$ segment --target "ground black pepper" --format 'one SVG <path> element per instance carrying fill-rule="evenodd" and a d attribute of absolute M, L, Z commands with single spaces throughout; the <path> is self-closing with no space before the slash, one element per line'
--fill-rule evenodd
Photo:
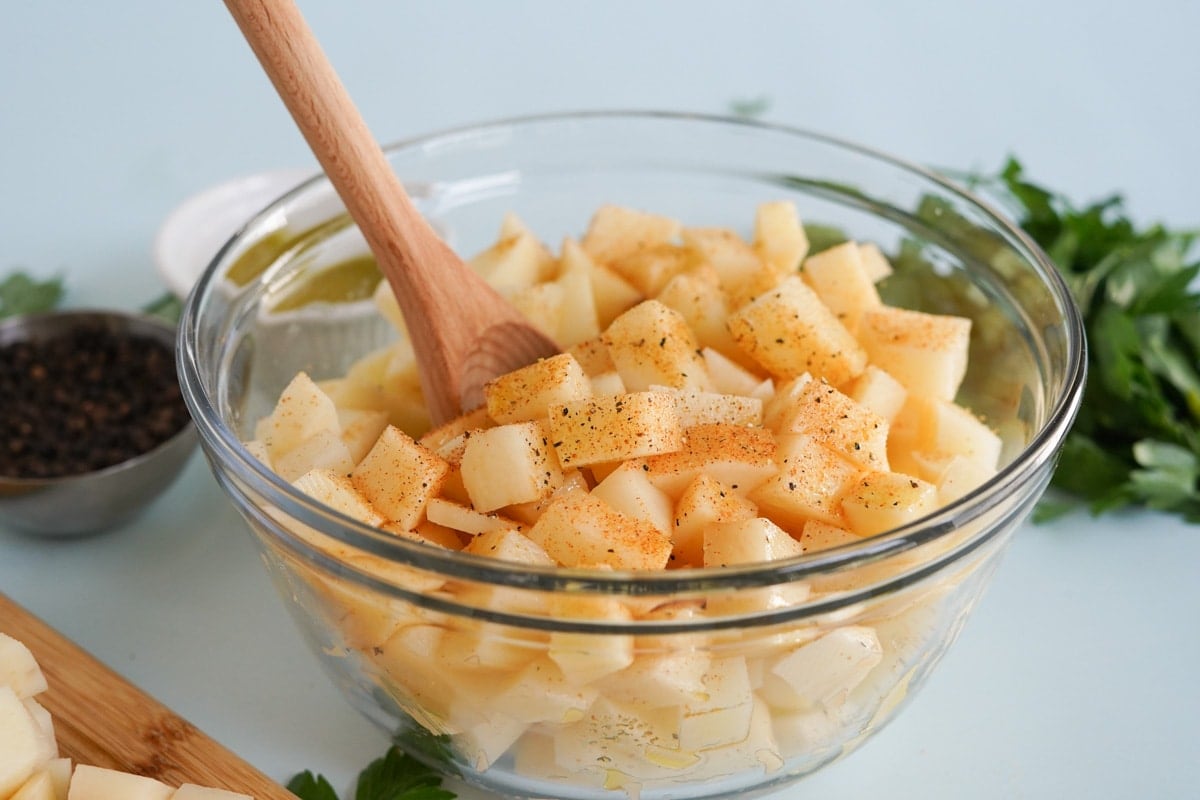
<path fill-rule="evenodd" d="M 177 382 L 173 351 L 161 341 L 133 334 L 115 332 L 100 326 L 82 326 L 50 340 L 13 342 L 0 349 L 0 475 L 19 478 L 46 478 L 79 474 L 107 467 L 152 449 L 178 432 L 189 419 Z"/>

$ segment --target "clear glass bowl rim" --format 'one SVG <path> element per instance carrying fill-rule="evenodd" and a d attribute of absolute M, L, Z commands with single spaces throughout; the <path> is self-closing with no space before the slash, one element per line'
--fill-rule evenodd
<path fill-rule="evenodd" d="M 200 321 L 206 299 L 219 283 L 218 270 L 237 243 L 295 198 L 328 181 L 320 172 L 279 198 L 242 226 L 214 257 L 185 303 L 177 345 L 179 379 L 202 441 L 227 492 L 245 493 L 220 470 L 233 470 L 247 488 L 298 521 L 355 548 L 400 564 L 471 581 L 547 591 L 584 591 L 623 595 L 660 595 L 778 585 L 817 575 L 846 571 L 893 556 L 952 533 L 1035 481 L 1040 468 L 1050 468 L 1080 406 L 1086 374 L 1086 345 L 1082 316 L 1064 279 L 1042 250 L 1017 226 L 984 199 L 920 165 L 832 136 L 796 127 L 736 117 L 685 112 L 632 110 L 586 110 L 510 117 L 436 131 L 385 145 L 387 155 L 492 133 L 595 120 L 646 124 L 658 120 L 670 123 L 742 128 L 802 139 L 902 171 L 976 208 L 1037 271 L 1063 314 L 1065 360 L 1060 391 L 1049 406 L 1046 419 L 1026 449 L 982 486 L 924 518 L 855 543 L 781 561 L 716 568 L 692 568 L 651 573 L 536 567 L 427 546 L 396 537 L 338 513 L 307 497 L 259 462 L 221 420 L 198 364 Z M 273 535 L 289 549 L 330 569 L 394 594 L 409 597 L 409 592 L 333 559 L 290 533 Z M 956 558 L 981 546 L 1001 525 L 991 525 L 952 552 Z M 953 558 L 943 558 L 903 579 L 902 584 L 921 579 Z"/>

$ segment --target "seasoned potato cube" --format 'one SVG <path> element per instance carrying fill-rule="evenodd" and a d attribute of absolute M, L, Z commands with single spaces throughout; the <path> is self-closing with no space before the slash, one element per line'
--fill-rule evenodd
<path fill-rule="evenodd" d="M 716 271 L 721 287 L 729 299 L 729 306 L 736 309 L 774 287 L 781 279 L 776 270 L 762 259 L 757 252 L 734 231 L 723 228 L 685 228 L 682 233 L 684 243 Z"/>
<path fill-rule="evenodd" d="M 674 277 L 690 270 L 698 264 L 698 257 L 693 251 L 675 244 L 658 244 L 637 250 L 610 260 L 607 265 L 610 269 L 645 297 L 652 297 L 660 293 L 663 289 Z"/>
<path fill-rule="evenodd" d="M 521 229 L 509 236 L 503 236 L 490 247 L 470 259 L 469 265 L 492 286 L 503 293 L 529 287 L 553 274 L 555 267 L 555 258 L 536 237 L 521 224 L 517 222 Z"/>
<path fill-rule="evenodd" d="M 727 300 L 714 270 L 708 267 L 712 274 L 711 280 L 705 276 L 705 270 L 694 270 L 674 276 L 657 295 L 655 299 L 679 313 L 691 328 L 698 343 L 703 347 L 711 347 L 726 356 L 744 364 L 751 361 L 737 345 L 725 324 L 729 311 Z"/>
<path fill-rule="evenodd" d="M 612 360 L 607 347 L 599 336 L 570 346 L 566 351 L 575 357 L 587 376 L 591 377 L 617 370 Z"/>
<path fill-rule="evenodd" d="M 881 307 L 864 311 L 860 326 L 859 337 L 870 361 L 883 367 L 912 394 L 945 400 L 953 400 L 964 377 L 967 365 L 971 323 L 967 318 L 932 314 L 893 307 Z"/>
<path fill-rule="evenodd" d="M 672 395 L 675 399 L 681 423 L 685 428 L 705 424 L 723 424 L 743 426 L 758 426 L 762 424 L 763 404 L 760 398 L 698 391 L 687 389 L 677 390 L 666 387 L 652 386 L 651 391 L 661 391 Z"/>
<path fill-rule="evenodd" d="M 604 564 L 620 570 L 658 570 L 666 567 L 671 551 L 671 540 L 653 524 L 621 514 L 599 498 L 586 494 L 573 493 L 555 501 L 544 512 L 528 533 L 529 539 L 539 545 L 561 565 L 571 567 Z"/>
<path fill-rule="evenodd" d="M 686 429 L 683 445 L 676 451 L 646 458 L 643 465 L 651 482 L 672 497 L 677 497 L 701 472 L 726 484 L 743 495 L 769 478 L 776 470 L 775 458 L 776 446 L 773 434 L 765 429 L 723 424 L 705 424 Z"/>
<path fill-rule="evenodd" d="M 618 372 L 614 370 L 589 377 L 592 396 L 613 397 L 626 394 L 627 389 Z"/>
<path fill-rule="evenodd" d="M 830 309 L 852 334 L 858 330 L 859 322 L 866 309 L 881 307 L 882 303 L 877 290 L 863 266 L 858 245 L 853 242 L 844 242 L 807 258 L 803 265 L 802 276 L 826 306 Z"/>
<path fill-rule="evenodd" d="M 642 467 L 633 461 L 622 464 L 595 486 L 591 494 L 607 503 L 610 507 L 632 518 L 644 520 L 652 524 L 663 533 L 669 535 L 673 526 L 672 521 L 673 504 L 670 497 L 653 485 Z"/>
<path fill-rule="evenodd" d="M 482 533 L 473 538 L 466 546 L 465 551 L 471 554 L 485 556 L 505 561 L 540 566 L 552 566 L 555 562 L 543 548 L 514 527 L 505 527 Z"/>
<path fill-rule="evenodd" d="M 567 494 L 576 492 L 585 493 L 589 492 L 589 484 L 581 472 L 577 469 L 564 470 L 564 482 L 551 495 L 538 501 L 508 506 L 505 510 L 506 514 L 525 525 L 532 525 L 541 515 L 546 508 L 558 498 Z"/>
<path fill-rule="evenodd" d="M 704 566 L 704 531 L 715 523 L 732 522 L 750 519 L 757 515 L 757 506 L 727 485 L 701 472 L 683 491 L 676 504 L 672 537 L 674 566 Z"/>
<path fill-rule="evenodd" d="M 551 339 L 555 339 L 562 325 L 563 311 L 565 300 L 565 291 L 558 283 L 539 283 L 507 295 L 510 304 L 541 332 Z"/>
<path fill-rule="evenodd" d="M 378 511 L 364 495 L 359 492 L 349 478 L 343 473 L 338 473 L 323 469 L 315 469 L 301 476 L 292 482 L 295 487 L 309 496 L 341 513 L 365 524 L 378 526 L 386 521 L 386 516 Z"/>
<path fill-rule="evenodd" d="M 673 396 L 664 393 L 650 392 L 634 392 L 623 396 L 595 398 L 552 407 L 549 418 L 551 443 L 562 465 L 577 467 L 622 461 L 643 456 L 675 451 L 681 447 L 683 432 Z"/>
<path fill-rule="evenodd" d="M 265 443 L 273 462 L 320 431 L 329 431 L 340 437 L 340 427 L 335 404 L 305 372 L 299 372 L 283 391 L 273 411 L 256 425 L 254 438 Z"/>
<path fill-rule="evenodd" d="M 861 470 L 822 446 L 808 434 L 779 435 L 776 458 L 778 471 L 762 485 L 750 494 L 750 499 L 759 505 L 760 511 L 790 529 L 797 530 L 809 519 L 818 519 L 836 525 L 844 522 L 840 499 L 852 486 Z"/>
<path fill-rule="evenodd" d="M 483 389 L 488 415 L 498 423 L 504 424 L 546 419 L 549 407 L 591 397 L 591 384 L 578 361 L 568 353 L 562 353 L 536 362 L 500 376 L 488 382 Z"/>
<path fill-rule="evenodd" d="M 894 420 L 906 401 L 907 390 L 885 370 L 874 364 L 868 364 L 863 373 L 850 384 L 846 392 L 852 399 L 868 408 L 880 417 L 890 423 Z"/>
<path fill-rule="evenodd" d="M 605 329 L 617 316 L 646 298 L 635 286 L 609 267 L 597 264 L 589 259 L 593 298 L 597 323 L 600 329 Z"/>
<path fill-rule="evenodd" d="M 395 426 L 388 426 L 370 451 L 354 469 L 350 476 L 353 485 L 365 497 L 388 519 L 407 529 L 413 529 L 423 517 L 426 503 L 438 494 L 449 468 L 445 460 L 419 444 Z"/>
<path fill-rule="evenodd" d="M 805 523 L 801 532 L 800 539 L 806 553 L 817 552 L 860 541 L 860 537 L 842 527 L 833 525 L 816 519 L 811 519 Z"/>
<path fill-rule="evenodd" d="M 789 412 L 812 380 L 812 376 L 806 372 L 792 378 L 782 381 L 772 394 L 764 400 L 763 417 L 763 424 L 776 432 L 780 431 L 785 412 Z"/>
<path fill-rule="evenodd" d="M 888 423 L 866 407 L 859 404 L 822 380 L 808 382 L 791 407 L 783 411 L 779 421 L 779 433 L 808 433 L 817 442 L 865 470 L 888 470 Z"/>
<path fill-rule="evenodd" d="M 862 475 L 841 500 L 848 528 L 860 536 L 869 536 L 887 531 L 917 519 L 936 510 L 938 503 L 937 488 L 928 482 L 901 473 L 891 472 L 871 472 Z"/>
<path fill-rule="evenodd" d="M 535 501 L 548 496 L 564 482 L 563 472 L 551 446 L 545 422 L 527 422 L 504 425 L 475 433 L 467 441 L 461 464 L 462 481 L 474 507 L 479 512 L 489 512 L 505 506 Z"/>
<path fill-rule="evenodd" d="M 396 524 L 391 522 L 384 523 L 380 528 L 403 538 L 452 550 L 463 550 L 465 537 L 459 532 L 448 527 L 432 522 L 428 519 L 421 522 L 412 530 L 407 530 Z"/>
<path fill-rule="evenodd" d="M 775 288 L 731 314 L 727 323 L 732 334 L 744 351 L 776 379 L 787 379 L 807 372 L 816 377 L 825 377 L 831 384 L 841 385 L 861 373 L 867 364 L 866 353 L 849 332 L 798 275 L 785 279 Z"/>
<path fill-rule="evenodd" d="M 983 468 L 993 471 L 997 468 L 1003 447 L 1001 438 L 968 410 L 952 402 L 911 395 L 897 416 L 889 447 L 894 451 L 918 452 L 946 457 L 956 455 L 978 461 Z"/>
<path fill-rule="evenodd" d="M 809 247 L 809 242 L 793 202 L 786 201 L 763 202 L 757 207 L 754 226 L 754 248 L 761 258 L 782 276 L 796 272 L 807 254 Z"/>
<path fill-rule="evenodd" d="M 614 259 L 645 248 L 675 240 L 681 229 L 680 222 L 667 217 L 613 205 L 604 205 L 597 210 L 591 220 L 582 242 L 583 249 L 601 265 Z"/>
<path fill-rule="evenodd" d="M 456 463 L 460 458 L 451 459 L 444 450 L 447 446 L 453 449 L 459 449 L 465 433 L 493 426 L 486 408 L 481 406 L 426 432 L 418 440 L 421 445 Z"/>
<path fill-rule="evenodd" d="M 626 387 L 631 391 L 642 391 L 653 385 L 664 385 L 679 388 L 687 387 L 708 390 L 712 388 L 704 361 L 699 353 L 699 345 L 683 317 L 658 301 L 648 299 L 616 318 L 601 337 Z"/>

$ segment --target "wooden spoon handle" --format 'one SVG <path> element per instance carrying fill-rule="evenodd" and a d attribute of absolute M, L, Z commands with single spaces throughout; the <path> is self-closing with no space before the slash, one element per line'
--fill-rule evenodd
<path fill-rule="evenodd" d="M 368 243 L 400 304 L 418 360 L 424 394 L 435 422 L 445 421 L 481 401 L 481 381 L 556 351 L 556 346 L 536 331 L 442 241 L 415 208 L 315 38 L 292 0 L 226 0 L 226 5 Z"/>

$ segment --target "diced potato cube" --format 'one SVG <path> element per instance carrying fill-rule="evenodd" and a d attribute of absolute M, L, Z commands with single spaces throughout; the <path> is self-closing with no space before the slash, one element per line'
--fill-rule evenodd
<path fill-rule="evenodd" d="M 607 693 L 598 698 L 581 720 L 562 727 L 552 741 L 555 763 L 575 782 L 595 771 L 606 789 L 621 789 L 623 785 L 613 781 L 630 781 L 631 787 L 643 781 L 655 779 L 678 780 L 701 762 L 699 754 L 681 752 L 678 745 L 679 725 L 678 711 L 672 707 L 650 708 L 631 706 L 620 701 L 620 696 Z"/>
<path fill-rule="evenodd" d="M 759 398 L 686 389 L 677 390 L 666 387 L 653 386 L 650 391 L 662 391 L 670 394 L 675 398 L 681 424 L 686 428 L 707 424 L 724 424 L 742 426 L 758 426 L 762 424 L 763 403 Z"/>
<path fill-rule="evenodd" d="M 567 352 L 574 356 L 589 377 L 593 377 L 608 372 L 615 371 L 616 367 L 606 347 L 601 338 L 598 336 L 567 348 Z"/>
<path fill-rule="evenodd" d="M 886 306 L 867 310 L 862 316 L 859 334 L 861 343 L 871 362 L 883 367 L 912 394 L 945 400 L 953 400 L 964 377 L 967 365 L 971 323 L 967 318 L 945 315 L 938 315 Z"/>
<path fill-rule="evenodd" d="M 685 228 L 682 235 L 685 244 L 700 255 L 701 260 L 715 268 L 721 287 L 729 299 L 730 308 L 737 309 L 774 287 L 780 279 L 779 273 L 760 257 L 758 253 L 735 232 L 724 228 Z"/>
<path fill-rule="evenodd" d="M 583 249 L 600 264 L 606 264 L 612 260 L 649 247 L 670 242 L 676 239 L 681 229 L 680 222 L 667 217 L 613 205 L 605 205 L 598 209 L 593 216 L 582 242 Z"/>
<path fill-rule="evenodd" d="M 588 398 L 591 394 L 591 385 L 579 362 L 570 353 L 562 353 L 538 361 L 500 376 L 488 382 L 483 389 L 488 415 L 499 424 L 515 423 L 545 419 L 551 406 Z"/>
<path fill-rule="evenodd" d="M 763 202 L 757 207 L 754 228 L 754 247 L 759 256 L 783 277 L 797 271 L 808 252 L 809 242 L 794 204 L 789 201 Z"/>
<path fill-rule="evenodd" d="M 665 568 L 671 553 L 671 540 L 651 523 L 624 515 L 611 508 L 602 500 L 587 494 L 570 494 L 551 504 L 529 531 L 528 538 L 539 545 L 558 563 L 568 567 L 603 564 L 622 570 L 656 570 Z"/>
<path fill-rule="evenodd" d="M 394 426 L 388 426 L 370 451 L 354 469 L 350 478 L 356 488 L 388 519 L 407 529 L 413 529 L 424 516 L 426 503 L 438 494 L 449 469 L 448 463 Z"/>
<path fill-rule="evenodd" d="M 616 397 L 627 393 L 628 391 L 619 373 L 614 370 L 589 377 L 592 396 Z"/>
<path fill-rule="evenodd" d="M 549 424 L 551 443 L 562 465 L 574 467 L 622 461 L 643 456 L 675 451 L 682 446 L 683 432 L 673 396 L 664 393 L 648 392 L 634 392 L 622 396 L 595 398 L 552 407 L 550 411 Z"/>
<path fill-rule="evenodd" d="M 301 476 L 292 482 L 297 489 L 324 504 L 343 514 L 366 524 L 377 526 L 386 521 L 387 517 L 373 506 L 344 473 L 337 473 L 321 469 L 315 469 Z"/>
<path fill-rule="evenodd" d="M 354 462 L 350 452 L 338 431 L 324 429 L 316 432 L 273 460 L 273 468 L 281 477 L 290 482 L 312 469 L 324 469 L 343 474 L 349 474 L 354 467 Z"/>
<path fill-rule="evenodd" d="M 212 787 L 207 787 L 185 783 L 180 786 L 171 796 L 171 800 L 253 800 L 252 796 L 245 794 Z"/>
<path fill-rule="evenodd" d="M 9 686 L 18 697 L 23 699 L 37 695 L 47 690 L 48 686 L 45 676 L 28 646 L 16 638 L 0 632 L 0 686 Z"/>
<path fill-rule="evenodd" d="M 568 239 L 563 242 L 560 274 L 556 282 L 563 288 L 562 312 L 556 340 L 567 347 L 598 336 L 601 329 L 596 306 L 594 273 L 595 265 L 574 240 Z"/>
<path fill-rule="evenodd" d="M 781 560 L 801 555 L 804 551 L 801 543 L 769 519 L 761 517 L 714 523 L 708 526 L 704 533 L 704 566 L 711 567 Z"/>
<path fill-rule="evenodd" d="M 862 475 L 841 500 L 848 528 L 860 536 L 868 536 L 890 530 L 917 519 L 935 510 L 938 504 L 937 489 L 932 484 L 911 476 L 893 472 L 871 472 Z"/>
<path fill-rule="evenodd" d="M 806 259 L 802 271 L 802 276 L 824 303 L 846 327 L 852 334 L 857 331 L 862 314 L 868 309 L 881 307 L 882 302 L 875 286 L 863 266 L 858 245 L 853 242 L 846 242 L 827 249 Z"/>
<path fill-rule="evenodd" d="M 394 523 L 384 523 L 381 528 L 400 537 L 426 544 L 431 544 L 445 549 L 458 550 L 463 550 L 465 537 L 458 531 L 427 519 L 419 523 L 415 529 L 407 530 Z"/>
<path fill-rule="evenodd" d="M 704 347 L 701 352 L 706 368 L 715 391 L 723 394 L 749 396 L 761 385 L 763 379 L 761 375 L 752 372 L 711 347 Z"/>
<path fill-rule="evenodd" d="M 800 396 L 802 396 L 813 377 L 807 373 L 803 373 L 780 383 L 773 393 L 764 401 L 763 416 L 763 425 L 778 432 L 786 412 L 790 412 Z"/>
<path fill-rule="evenodd" d="M 644 295 L 631 283 L 610 268 L 592 262 L 590 272 L 596 319 L 600 329 L 606 328 L 618 316 L 644 299 Z"/>
<path fill-rule="evenodd" d="M 113 769 L 98 767 L 86 764 L 78 764 L 73 772 L 68 796 L 70 800 L 108 800 L 112 798 L 120 798 L 124 800 L 168 800 L 174 792 L 174 788 L 160 781 L 147 777 Z"/>
<path fill-rule="evenodd" d="M 263 442 L 274 461 L 320 431 L 330 431 L 340 436 L 340 427 L 335 404 L 305 372 L 299 372 L 283 391 L 273 411 L 256 425 L 254 438 Z"/>
<path fill-rule="evenodd" d="M 418 440 L 421 445 L 456 464 L 459 459 L 451 459 L 443 449 L 448 445 L 457 448 L 460 443 L 464 443 L 463 434 L 493 426 L 486 407 L 479 407 L 426 432 Z"/>
<path fill-rule="evenodd" d="M 776 472 L 775 456 L 776 446 L 773 434 L 766 429 L 724 424 L 706 424 L 686 428 L 683 444 L 677 451 L 646 458 L 643 465 L 651 482 L 675 499 L 700 473 L 704 473 L 724 483 L 743 495 L 752 490 Z"/>
<path fill-rule="evenodd" d="M 602 500 L 612 508 L 632 518 L 648 521 L 664 534 L 669 535 L 673 527 L 672 522 L 673 504 L 671 498 L 656 487 L 649 479 L 645 470 L 635 462 L 626 462 L 613 471 L 592 489 L 591 495 Z"/>
<path fill-rule="evenodd" d="M 57 800 L 56 790 L 50 774 L 44 768 L 40 768 L 25 781 L 16 792 L 10 795 L 8 800 Z"/>
<path fill-rule="evenodd" d="M 632 391 L 642 391 L 653 385 L 664 385 L 679 388 L 711 389 L 711 383 L 695 337 L 682 316 L 658 301 L 648 299 L 618 317 L 601 336 L 626 387 Z"/>
<path fill-rule="evenodd" d="M 591 683 L 629 666 L 634 661 L 634 637 L 628 634 L 608 634 L 581 632 L 554 631 L 550 635 L 550 642 L 547 654 L 560 668 L 567 681 L 580 686 Z M 607 621 L 616 624 L 628 624 L 633 617 L 627 606 L 616 597 L 576 593 L 560 594 L 551 600 L 550 615 L 558 620 L 586 620 Z"/>
<path fill-rule="evenodd" d="M 776 379 L 787 379 L 807 372 L 816 377 L 824 377 L 833 385 L 840 385 L 859 375 L 867 364 L 867 354 L 845 327 L 798 275 L 783 280 L 778 286 L 731 314 L 727 322 L 732 335 L 745 352 Z"/>
<path fill-rule="evenodd" d="M 675 244 L 665 243 L 642 248 L 608 261 L 607 266 L 641 294 L 646 297 L 652 297 L 658 294 L 674 277 L 691 269 L 697 264 L 697 256 L 693 251 Z"/>
<path fill-rule="evenodd" d="M 11 687 L 0 684 L 0 744 L 4 744 L 4 750 L 0 752 L 0 796 L 7 796 L 16 791 L 44 762 L 56 754 L 47 751 L 44 737 L 39 724 L 23 701 Z"/>
<path fill-rule="evenodd" d="M 912 394 L 897 416 L 889 447 L 895 450 L 908 450 L 947 457 L 957 455 L 976 460 L 984 467 L 993 470 L 997 469 L 1003 446 L 1001 438 L 968 410 L 950 401 L 932 399 Z"/>
<path fill-rule="evenodd" d="M 388 424 L 388 415 L 381 411 L 344 408 L 338 408 L 338 414 L 342 441 L 346 446 L 352 462 L 356 465 L 369 451 Z"/>
<path fill-rule="evenodd" d="M 842 546 L 860 541 L 860 537 L 842 527 L 833 525 L 816 519 L 811 519 L 804 524 L 800 537 L 800 541 L 806 553 L 817 552 Z"/>
<path fill-rule="evenodd" d="M 870 409 L 881 418 L 891 423 L 904 405 L 907 395 L 907 390 L 885 370 L 874 364 L 868 364 L 863 373 L 851 383 L 846 393 L 854 400 Z"/>
<path fill-rule="evenodd" d="M 892 274 L 893 269 L 887 258 L 876 244 L 868 242 L 869 243 L 859 243 L 859 256 L 865 273 L 872 282 L 877 283 Z"/>
<path fill-rule="evenodd" d="M 557 336 L 562 324 L 565 293 L 563 287 L 556 283 L 540 283 L 507 295 L 510 304 L 528 320 L 531 324 L 552 340 Z"/>
<path fill-rule="evenodd" d="M 588 493 L 589 485 L 586 479 L 578 469 L 564 470 L 564 479 L 562 484 L 548 497 L 528 503 L 511 505 L 506 508 L 506 513 L 513 518 L 526 525 L 532 525 L 539 518 L 546 508 L 558 498 L 571 493 Z"/>
<path fill-rule="evenodd" d="M 845 626 L 834 630 L 774 660 L 766 671 L 760 693 L 769 705 L 776 708 L 806 711 L 823 708 L 830 709 L 839 707 L 854 688 L 858 686 L 882 659 L 882 648 L 874 629 L 863 626 Z"/>
<path fill-rule="evenodd" d="M 743 741 L 749 735 L 754 698 L 745 656 L 732 656 L 714 659 L 701 679 L 705 690 L 703 699 L 691 701 L 682 705 L 679 739 L 680 750 L 697 751 L 730 745 Z"/>
<path fill-rule="evenodd" d="M 779 420 L 779 433 L 808 433 L 816 441 L 851 462 L 866 470 L 888 470 L 888 423 L 868 408 L 859 404 L 822 380 L 808 382 L 791 407 L 783 412 Z"/>
<path fill-rule="evenodd" d="M 542 242 L 514 216 L 514 222 L 507 226 L 511 232 L 507 236 L 502 232 L 501 237 L 490 247 L 471 258 L 468 262 L 476 272 L 495 288 L 503 292 L 529 287 L 551 276 L 555 269 L 555 259 Z"/>
<path fill-rule="evenodd" d="M 679 566 L 704 566 L 704 531 L 715 523 L 749 520 L 757 515 L 757 506 L 728 486 L 702 472 L 681 493 L 674 512 L 673 547 L 674 565 Z"/>
<path fill-rule="evenodd" d="M 808 434 L 790 434 L 778 436 L 777 473 L 750 494 L 750 499 L 759 504 L 760 511 L 791 530 L 799 530 L 808 519 L 818 519 L 836 525 L 844 522 L 840 499 L 852 486 L 861 470 L 821 445 Z"/>
<path fill-rule="evenodd" d="M 605 678 L 600 685 L 604 696 L 613 701 L 635 707 L 660 708 L 674 706 L 671 710 L 678 724 L 678 706 L 702 700 L 706 693 L 703 680 L 712 660 L 710 653 L 704 650 L 669 650 L 661 653 L 651 652 L 638 655 L 630 666 Z"/>
<path fill-rule="evenodd" d="M 551 566 L 555 563 L 553 558 L 538 544 L 515 528 L 503 528 L 482 533 L 474 538 L 465 548 L 465 552 L 506 561 L 539 566 Z"/>
<path fill-rule="evenodd" d="M 753 363 L 737 345 L 725 324 L 729 311 L 728 303 L 715 272 L 709 268 L 712 273 L 711 279 L 705 276 L 705 270 L 693 270 L 674 276 L 657 295 L 655 299 L 679 313 L 691 328 L 698 343 L 703 347 L 710 347 L 742 364 Z"/>
<path fill-rule="evenodd" d="M 476 511 L 489 512 L 505 506 L 535 501 L 548 496 L 563 483 L 564 476 L 550 441 L 546 424 L 542 422 L 526 422 L 499 426 L 475 433 L 468 439 L 461 463 L 461 472 L 464 485 Z"/>
<path fill-rule="evenodd" d="M 493 512 L 485 513 L 455 502 L 436 497 L 429 500 L 425 510 L 428 521 L 440 526 L 465 533 L 473 536 L 492 531 L 510 529 L 521 531 L 525 528 L 518 522 L 503 515 Z"/>

